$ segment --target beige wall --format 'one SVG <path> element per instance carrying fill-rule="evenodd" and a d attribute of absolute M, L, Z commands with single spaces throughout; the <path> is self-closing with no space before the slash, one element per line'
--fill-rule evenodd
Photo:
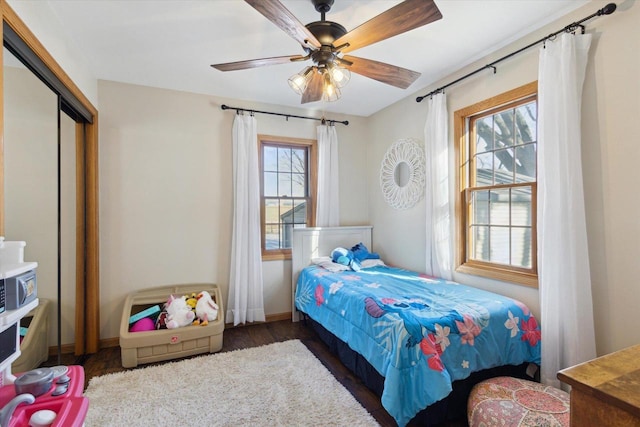
<path fill-rule="evenodd" d="M 588 233 L 598 354 L 604 354 L 640 342 L 640 330 L 631 326 L 636 322 L 635 311 L 640 304 L 640 287 L 636 284 L 640 273 L 638 242 L 640 238 L 640 199 L 631 192 L 640 180 L 640 147 L 638 143 L 636 123 L 640 117 L 640 41 L 638 30 L 640 19 L 640 3 L 628 0 L 620 3 L 617 13 L 591 21 L 586 28 L 594 35 L 584 89 L 582 122 L 583 142 L 583 163 Z M 368 175 L 370 183 L 375 183 L 385 150 L 398 138 L 417 137 L 423 140 L 425 105 L 416 103 L 415 96 L 424 94 L 594 12 L 608 2 L 596 1 L 498 52 L 454 73 L 431 87 L 421 90 L 370 118 L 370 148 Z M 378 186 L 372 185 L 369 189 L 370 216 L 377 248 L 389 261 L 423 271 L 425 264 L 424 217 L 424 201 L 408 211 L 396 211 L 385 204 Z M 450 137 L 452 145 L 453 111 L 537 79 L 538 48 L 533 48 L 500 64 L 496 74 L 485 71 L 446 90 L 450 120 Z M 456 280 L 520 299 L 531 306 L 533 312 L 539 316 L 539 297 L 536 289 L 455 273 Z"/>
<path fill-rule="evenodd" d="M 640 342 L 640 329 L 632 327 L 637 322 L 635 314 L 640 304 L 640 288 L 638 281 L 640 270 L 638 243 L 640 239 L 640 200 L 634 190 L 640 181 L 640 146 L 637 134 L 640 115 L 640 2 L 627 0 L 619 3 L 619 10 L 612 16 L 598 19 L 595 26 L 596 38 L 591 49 L 590 61 L 586 76 L 583 107 L 583 158 L 589 246 L 598 352 L 602 354 Z"/>
<path fill-rule="evenodd" d="M 127 293 L 148 287 L 178 283 L 211 282 L 221 285 L 223 297 L 227 299 L 232 218 L 232 124 L 235 112 L 220 110 L 220 104 L 303 115 L 305 111 L 215 98 L 208 96 L 104 81 L 100 81 L 100 174 L 101 280 L 102 338 L 117 337 L 122 304 Z M 366 159 L 365 118 L 331 116 L 340 120 L 349 119 L 349 126 L 338 125 L 341 176 L 345 176 L 340 193 L 341 221 L 344 225 L 368 224 L 367 194 L 362 179 L 348 179 L 365 175 Z M 269 261 L 263 263 L 265 312 L 269 315 L 291 312 L 291 261 Z M 315 139 L 318 122 L 258 114 L 258 133 L 263 134 Z"/>

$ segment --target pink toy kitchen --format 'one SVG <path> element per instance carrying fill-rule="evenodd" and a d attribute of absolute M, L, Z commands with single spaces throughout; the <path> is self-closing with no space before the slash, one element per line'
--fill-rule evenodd
<path fill-rule="evenodd" d="M 82 366 L 65 366 L 41 367 L 24 372 L 12 373 L 12 364 L 21 356 L 20 337 L 20 321 L 38 306 L 36 269 L 37 262 L 24 262 L 24 252 L 25 242 L 15 241 L 5 241 L 0 236 L 0 427 L 43 427 L 47 426 L 82 427 L 89 405 L 88 399 L 83 396 L 84 382 L 84 370 Z"/>

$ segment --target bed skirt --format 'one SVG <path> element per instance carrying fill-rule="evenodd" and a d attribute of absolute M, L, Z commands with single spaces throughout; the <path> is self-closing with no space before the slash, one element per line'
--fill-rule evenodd
<path fill-rule="evenodd" d="M 531 380 L 533 379 L 526 372 L 529 362 L 517 366 L 511 365 L 502 366 L 475 372 L 465 379 L 454 381 L 452 385 L 452 392 L 444 399 L 433 404 L 419 412 L 411 421 L 409 425 L 417 425 L 429 427 L 433 427 L 448 421 L 466 419 L 467 400 L 473 386 L 486 379 L 499 376 L 508 376 Z M 317 322 L 302 313 L 304 322 L 315 331 L 333 354 L 371 390 L 378 396 L 382 395 L 384 384 L 384 378 L 360 354 L 354 351 L 344 342 L 332 334 Z"/>

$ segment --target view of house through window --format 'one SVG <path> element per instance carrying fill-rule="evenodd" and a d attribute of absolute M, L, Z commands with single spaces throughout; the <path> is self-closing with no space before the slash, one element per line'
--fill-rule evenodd
<path fill-rule="evenodd" d="M 315 167 L 315 141 L 309 140 L 294 140 L 275 137 L 260 136 L 261 180 L 261 209 L 263 258 L 271 256 L 275 259 L 290 257 L 293 227 L 313 226 L 315 185 L 313 181 L 311 172 Z"/>
<path fill-rule="evenodd" d="M 460 223 L 461 254 L 459 263 L 466 272 L 528 284 L 537 284 L 535 203 L 536 193 L 537 102 L 535 93 L 522 94 L 536 88 L 528 85 L 528 91 L 522 88 L 492 99 L 492 104 L 482 103 L 456 114 L 459 121 L 461 138 L 456 138 L 464 146 L 458 148 L 461 155 L 461 176 L 459 176 L 462 204 Z"/>

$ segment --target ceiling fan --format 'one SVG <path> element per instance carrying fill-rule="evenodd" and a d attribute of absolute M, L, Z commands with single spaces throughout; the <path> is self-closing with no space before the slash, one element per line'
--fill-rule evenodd
<path fill-rule="evenodd" d="M 341 97 L 340 89 L 349 81 L 351 72 L 403 89 L 408 88 L 421 74 L 417 72 L 385 63 L 344 54 L 349 52 L 406 32 L 442 18 L 442 15 L 433 0 L 406 0 L 380 14 L 349 32 L 341 25 L 335 22 L 325 20 L 325 15 L 333 4 L 335 0 L 311 0 L 316 10 L 321 13 L 321 20 L 304 25 L 278 0 L 244 0 L 251 6 L 301 44 L 305 54 L 265 58 L 217 64 L 211 66 L 221 71 L 232 71 L 291 62 L 311 60 L 313 65 L 305 67 L 301 72 L 289 78 L 289 84 L 293 90 L 302 96 L 301 103 L 315 102 L 320 100 L 333 101 Z"/>

